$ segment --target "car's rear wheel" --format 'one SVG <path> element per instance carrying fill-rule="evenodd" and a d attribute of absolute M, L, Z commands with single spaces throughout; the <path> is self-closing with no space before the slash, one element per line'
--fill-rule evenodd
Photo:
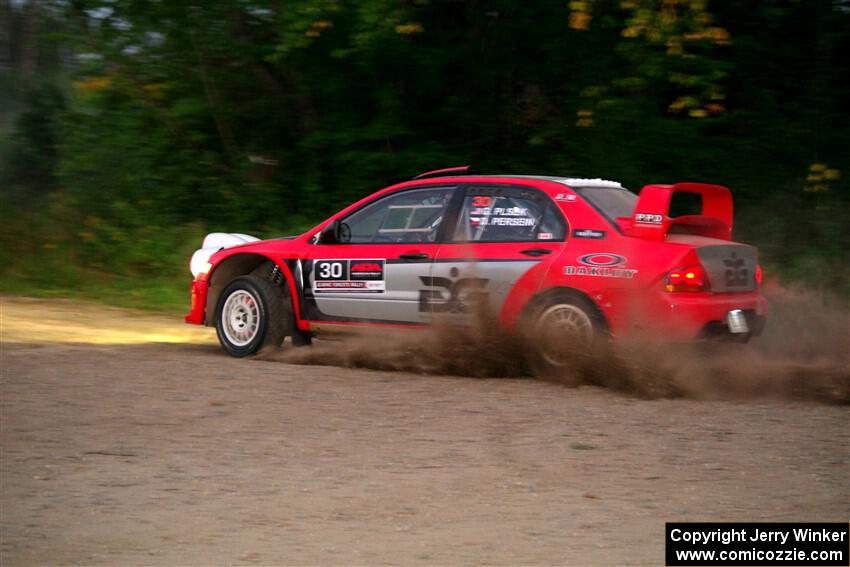
<path fill-rule="evenodd" d="M 241 357 L 253 354 L 264 348 L 276 348 L 281 345 L 288 331 L 292 317 L 289 305 L 279 286 L 266 279 L 253 274 L 236 278 L 227 285 L 220 296 L 216 312 L 216 329 L 220 343 L 225 351 L 232 356 Z"/>
<path fill-rule="evenodd" d="M 534 371 L 539 374 L 548 374 L 559 373 L 577 366 L 581 359 L 588 356 L 603 338 L 605 329 L 604 318 L 593 303 L 577 294 L 565 292 L 555 294 L 538 303 L 532 311 L 529 323 L 525 327 L 532 350 Z"/>

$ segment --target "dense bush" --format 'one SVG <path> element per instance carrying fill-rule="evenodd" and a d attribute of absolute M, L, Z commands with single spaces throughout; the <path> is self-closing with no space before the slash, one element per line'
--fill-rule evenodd
<path fill-rule="evenodd" d="M 646 183 L 697 179 L 731 186 L 738 206 L 736 236 L 759 245 L 769 272 L 847 291 L 848 212 L 850 63 L 850 11 L 833 2 L 648 0 L 518 3 L 505 0 L 487 3 L 312 0 L 233 0 L 215 3 L 79 0 L 69 3 L 15 3 L 10 25 L 41 27 L 31 40 L 42 51 L 38 76 L 0 84 L 17 102 L 17 121 L 1 146 L 3 280 L 58 287 L 127 281 L 143 287 L 153 280 L 185 283 L 187 256 L 206 230 L 242 231 L 268 237 L 303 230 L 333 210 L 390 182 L 432 168 L 471 163 L 488 172 L 544 173 L 615 178 L 636 189 Z"/>

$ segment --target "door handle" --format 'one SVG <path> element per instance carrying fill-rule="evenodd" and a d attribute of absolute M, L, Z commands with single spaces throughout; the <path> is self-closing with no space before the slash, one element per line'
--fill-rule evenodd
<path fill-rule="evenodd" d="M 540 256 L 550 254 L 553 250 L 542 248 L 533 248 L 531 249 L 526 249 L 521 251 L 521 253 L 530 256 Z"/>
<path fill-rule="evenodd" d="M 426 253 L 408 253 L 406 254 L 400 254 L 399 257 L 400 259 L 409 260 L 419 260 L 426 259 L 430 256 Z"/>

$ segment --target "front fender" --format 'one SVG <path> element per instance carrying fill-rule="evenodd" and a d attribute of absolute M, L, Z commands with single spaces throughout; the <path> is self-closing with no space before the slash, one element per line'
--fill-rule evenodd
<path fill-rule="evenodd" d="M 299 305 L 294 290 L 296 290 L 293 274 L 285 263 L 276 261 L 272 256 L 256 252 L 247 253 L 227 250 L 223 250 L 212 257 L 215 262 L 205 282 L 193 281 L 193 299 L 194 301 L 195 284 L 206 284 L 206 288 L 202 285 L 198 285 L 199 293 L 205 295 L 204 302 L 205 310 L 204 325 L 213 326 L 216 321 L 215 309 L 222 291 L 234 278 L 249 274 L 255 269 L 266 262 L 272 262 L 279 268 L 289 287 L 293 312 L 297 320 L 300 319 Z M 228 254 L 222 259 L 215 258 L 220 253 Z"/>

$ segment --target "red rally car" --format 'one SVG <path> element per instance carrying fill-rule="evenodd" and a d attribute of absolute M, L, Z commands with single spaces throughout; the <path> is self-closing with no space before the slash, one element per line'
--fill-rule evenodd
<path fill-rule="evenodd" d="M 279 346 L 288 335 L 296 345 L 309 344 L 311 337 L 356 326 L 381 327 L 420 327 L 441 316 L 461 318 L 476 304 L 486 305 L 507 330 L 523 325 L 544 337 L 535 343 L 545 364 L 555 366 L 565 363 L 558 348 L 564 344 L 584 346 L 602 336 L 619 337 L 636 331 L 675 341 L 724 337 L 744 341 L 762 331 L 768 306 L 760 291 L 761 273 L 755 247 L 732 241 L 732 197 L 726 187 L 697 183 L 645 186 L 638 196 L 612 181 L 542 176 L 472 174 L 465 166 L 425 173 L 410 181 L 390 186 L 345 208 L 310 231 L 297 237 L 263 240 L 240 234 L 210 233 L 192 259 L 191 311 L 186 317 L 187 323 L 215 325 L 222 348 L 233 356 L 247 356 L 266 346 Z M 697 201 L 697 214 L 670 217 L 671 197 L 684 192 Z"/>

